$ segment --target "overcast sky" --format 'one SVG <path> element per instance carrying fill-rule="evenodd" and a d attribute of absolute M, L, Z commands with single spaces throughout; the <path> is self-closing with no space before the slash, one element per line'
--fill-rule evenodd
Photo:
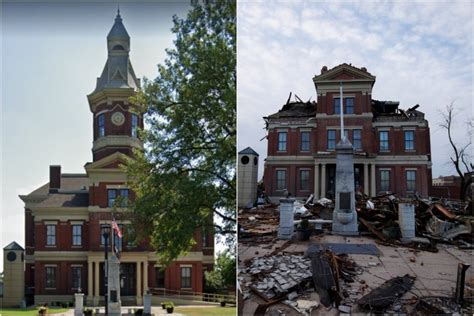
<path fill-rule="evenodd" d="M 105 2 L 69 2 L 65 4 L 59 1 L 44 3 L 2 3 L 2 55 L 1 160 L 1 220 L 1 248 L 14 240 L 24 247 L 24 203 L 18 198 L 18 194 L 26 194 L 49 181 L 49 165 L 61 164 L 63 173 L 85 173 L 84 164 L 92 159 L 92 117 L 86 96 L 94 90 L 97 78 L 101 73 L 107 58 L 106 37 L 114 22 L 119 2 L 123 22 L 131 38 L 131 62 L 138 77 L 155 78 L 157 73 L 156 65 L 165 59 L 165 48 L 172 47 L 174 36 L 171 32 L 173 13 L 185 18 L 189 2 L 184 0 L 179 3 L 139 3 L 131 4 L 121 1 Z M 3 271 L 3 254 L 0 258 L 0 271 Z"/>
<path fill-rule="evenodd" d="M 290 90 L 304 100 L 317 98 L 312 78 L 325 65 L 331 68 L 345 62 L 360 68 L 365 67 L 376 78 L 372 98 L 380 100 L 400 101 L 400 108 L 405 109 L 420 103 L 419 110 L 425 113 L 431 129 L 431 148 L 433 163 L 433 177 L 454 174 L 454 170 L 449 163 L 450 149 L 445 132 L 439 129 L 440 116 L 438 111 L 453 101 L 458 110 L 455 138 L 466 142 L 466 119 L 472 116 L 472 73 L 473 8 L 470 1 L 422 2 L 403 1 L 325 2 L 282 2 L 278 3 L 239 1 L 238 13 L 238 150 L 250 146 L 260 154 L 259 180 L 263 172 L 263 160 L 266 156 L 267 140 L 260 141 L 266 134 L 262 117 L 277 112 L 287 100 Z"/>

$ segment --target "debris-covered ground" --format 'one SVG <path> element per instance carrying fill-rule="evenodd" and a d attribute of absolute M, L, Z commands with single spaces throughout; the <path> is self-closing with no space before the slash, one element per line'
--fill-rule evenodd
<path fill-rule="evenodd" d="M 331 224 L 324 223 L 320 228 L 310 224 L 311 235 L 309 240 L 302 240 L 295 234 L 292 240 L 278 240 L 277 235 L 279 220 L 278 205 L 268 205 L 239 211 L 239 281 L 242 306 L 238 307 L 242 315 L 330 315 L 379 312 L 398 314 L 403 313 L 429 314 L 452 313 L 473 313 L 474 267 L 467 268 L 465 275 L 463 302 L 457 302 L 456 289 L 459 263 L 472 264 L 473 256 L 471 225 L 473 221 L 472 212 L 465 204 L 458 202 L 435 202 L 419 199 L 401 201 L 393 194 L 369 199 L 360 195 L 357 204 L 360 236 L 354 237 L 331 235 Z M 322 199 L 317 202 L 295 203 L 295 220 L 332 219 L 333 201 Z M 408 239 L 404 238 L 400 225 L 398 210 L 400 202 L 414 204 L 416 236 Z"/>

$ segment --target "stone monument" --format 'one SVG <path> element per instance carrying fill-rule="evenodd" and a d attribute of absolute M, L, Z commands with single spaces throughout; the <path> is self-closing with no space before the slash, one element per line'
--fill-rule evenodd
<path fill-rule="evenodd" d="M 335 207 L 333 215 L 332 233 L 340 235 L 358 235 L 358 224 L 357 215 L 355 207 L 355 187 L 354 174 L 353 151 L 353 147 L 349 140 L 345 137 L 343 115 L 343 103 L 342 82 L 340 88 L 340 99 L 341 127 L 341 140 L 336 146 L 336 179 L 335 202 Z"/>
<path fill-rule="evenodd" d="M 120 262 L 116 255 L 112 254 L 108 261 L 108 315 L 115 316 L 121 316 L 120 286 Z"/>
<path fill-rule="evenodd" d="M 280 219 L 278 233 L 278 239 L 286 239 L 288 240 L 292 238 L 294 230 L 294 205 L 295 199 L 285 198 L 287 199 L 280 199 L 279 211 L 280 215 Z"/>

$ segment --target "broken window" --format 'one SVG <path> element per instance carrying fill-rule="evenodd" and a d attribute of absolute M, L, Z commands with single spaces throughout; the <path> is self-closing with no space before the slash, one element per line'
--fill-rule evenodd
<path fill-rule="evenodd" d="M 414 131 L 406 131 L 404 132 L 405 146 L 405 150 L 414 150 Z"/>
<path fill-rule="evenodd" d="M 279 132 L 278 135 L 278 151 L 286 151 L 287 143 L 287 132 Z"/>
<path fill-rule="evenodd" d="M 309 189 L 309 183 L 310 171 L 308 170 L 300 170 L 300 190 L 304 191 L 308 191 Z"/>
<path fill-rule="evenodd" d="M 406 181 L 407 191 L 415 191 L 416 183 L 416 171 L 414 170 L 407 170 L 406 173 Z"/>
<path fill-rule="evenodd" d="M 336 145 L 336 131 L 334 130 L 328 130 L 327 133 L 327 149 L 335 149 Z"/>
<path fill-rule="evenodd" d="M 309 151 L 310 149 L 310 132 L 301 132 L 301 148 L 300 146 L 301 151 Z"/>
<path fill-rule="evenodd" d="M 284 170 L 277 170 L 276 173 L 277 186 L 277 190 L 284 190 L 286 187 L 286 171 Z"/>
<path fill-rule="evenodd" d="M 380 146 L 380 151 L 389 151 L 389 138 L 388 131 L 381 131 L 379 132 Z"/>

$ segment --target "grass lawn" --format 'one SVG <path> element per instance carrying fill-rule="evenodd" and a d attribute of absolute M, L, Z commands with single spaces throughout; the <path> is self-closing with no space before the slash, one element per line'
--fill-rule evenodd
<path fill-rule="evenodd" d="M 190 308 L 184 307 L 176 307 L 174 308 L 174 312 L 183 314 L 189 316 L 208 316 L 206 315 L 213 316 L 235 316 L 236 314 L 236 307 L 222 307 L 218 306 L 220 307 L 188 307 Z"/>
<path fill-rule="evenodd" d="M 38 312 L 37 308 L 29 309 L 19 309 L 8 308 L 4 309 L 0 309 L 0 314 L 1 316 L 6 315 L 12 315 L 31 316 L 37 316 Z M 70 309 L 56 308 L 48 308 L 48 313 L 46 314 L 56 314 L 65 312 L 69 310 Z"/>

